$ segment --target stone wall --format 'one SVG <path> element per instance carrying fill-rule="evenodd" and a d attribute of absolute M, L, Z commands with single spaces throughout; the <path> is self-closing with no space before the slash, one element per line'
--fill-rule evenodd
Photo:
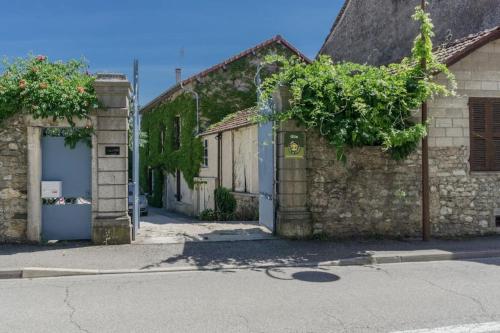
<path fill-rule="evenodd" d="M 471 172 L 469 165 L 470 135 L 468 102 L 471 97 L 500 98 L 500 41 L 496 40 L 482 47 L 449 68 L 457 78 L 457 96 L 435 98 L 428 103 L 430 119 L 429 124 L 431 212 L 432 235 L 447 237 L 470 235 L 480 235 L 497 232 L 495 218 L 500 215 L 500 172 Z M 368 236 L 379 235 L 399 237 L 419 237 L 421 228 L 420 183 L 420 156 L 417 152 L 403 162 L 393 161 L 376 147 L 351 150 L 345 166 L 335 160 L 335 153 L 326 142 L 313 133 L 309 133 L 308 148 L 308 175 L 309 207 L 313 215 L 313 233 L 335 237 Z"/>
<path fill-rule="evenodd" d="M 346 164 L 336 160 L 334 150 L 319 135 L 309 132 L 307 144 L 308 176 L 308 205 L 312 215 L 313 234 L 339 238 L 354 237 L 372 237 L 380 235 L 392 237 L 413 237 L 419 233 L 420 209 L 420 179 L 419 175 L 420 165 L 417 154 L 406 160 L 398 162 L 393 160 L 377 147 L 367 147 L 348 151 Z"/>
<path fill-rule="evenodd" d="M 232 192 L 237 202 L 237 208 L 235 214 L 235 219 L 239 221 L 257 221 L 259 214 L 259 195 L 257 194 L 244 193 L 236 192 Z"/>
<path fill-rule="evenodd" d="M 312 214 L 313 234 L 339 238 L 354 237 L 419 237 L 421 233 L 421 201 L 420 154 L 416 153 L 403 161 L 394 161 L 378 147 L 367 147 L 348 151 L 346 164 L 336 161 L 334 151 L 317 135 L 309 133 L 308 148 L 308 204 Z M 454 237 L 472 235 L 482 235 L 496 232 L 495 215 L 499 214 L 500 202 L 500 173 L 486 173 L 472 174 L 468 172 L 468 153 L 466 147 L 451 147 L 441 148 L 435 147 L 430 149 L 431 220 L 433 237 Z"/>
<path fill-rule="evenodd" d="M 128 110 L 129 106 L 128 101 L 130 86 L 125 75 L 99 75 L 95 85 L 98 97 L 103 107 L 92 115 L 91 119 L 96 128 L 96 134 L 92 140 L 92 240 L 97 244 L 127 243 L 131 242 L 130 223 L 127 213 L 127 174 Z M 8 242 L 41 241 L 42 214 L 40 189 L 42 165 L 41 142 L 42 129 L 48 127 L 69 127 L 68 121 L 63 120 L 55 121 L 51 119 L 35 119 L 28 115 L 16 115 L 4 121 L 0 128 L 0 242 Z M 120 147 L 120 155 L 106 155 L 106 146 Z M 74 118 L 77 127 L 85 126 L 87 121 Z"/>
<path fill-rule="evenodd" d="M 17 242 L 26 240 L 27 212 L 27 139 L 26 128 L 23 116 L 16 116 L 5 121 L 0 128 L 0 243 L 5 242 Z"/>

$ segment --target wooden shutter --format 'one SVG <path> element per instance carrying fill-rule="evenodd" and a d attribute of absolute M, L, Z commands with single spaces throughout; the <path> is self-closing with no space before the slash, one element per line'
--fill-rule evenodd
<path fill-rule="evenodd" d="M 493 140 L 492 147 L 493 151 L 492 153 L 491 168 L 496 171 L 500 170 L 500 99 L 490 99 L 491 102 L 489 108 L 490 106 L 492 117 L 492 142 Z"/>
<path fill-rule="evenodd" d="M 470 165 L 472 171 L 500 171 L 500 99 L 486 98 L 471 98 L 469 102 L 470 124 Z"/>

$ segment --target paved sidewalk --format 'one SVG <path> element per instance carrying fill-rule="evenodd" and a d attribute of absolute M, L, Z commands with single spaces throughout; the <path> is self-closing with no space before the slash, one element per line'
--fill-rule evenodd
<path fill-rule="evenodd" d="M 206 222 L 184 216 L 179 214 L 168 212 L 162 209 L 154 208 L 149 207 L 149 216 L 141 216 L 141 227 L 134 243 L 137 244 L 172 244 L 190 242 L 206 242 L 229 241 L 255 240 L 274 239 L 272 233 L 267 229 L 252 221 L 246 222 Z"/>
<path fill-rule="evenodd" d="M 182 244 L 102 246 L 94 246 L 84 243 L 72 243 L 41 246 L 27 245 L 0 245 L 0 269 L 35 267 L 113 270 L 111 269 L 143 269 L 177 267 L 219 267 L 227 265 L 256 266 L 261 265 L 314 265 L 315 263 L 364 256 L 368 253 L 372 256 L 397 258 L 403 255 L 427 253 L 444 253 L 500 251 L 500 236 L 487 237 L 453 241 L 435 240 L 426 243 L 419 241 L 304 241 L 272 240 L 233 242 L 190 242 Z"/>

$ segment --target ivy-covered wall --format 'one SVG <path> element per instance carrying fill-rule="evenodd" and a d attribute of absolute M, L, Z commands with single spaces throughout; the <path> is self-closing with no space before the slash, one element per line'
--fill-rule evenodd
<path fill-rule="evenodd" d="M 145 140 L 141 149 L 141 184 L 149 184 L 143 190 L 152 194 L 150 202 L 161 203 L 161 196 L 164 182 L 153 181 L 155 188 L 149 188 L 150 178 L 147 170 L 156 170 L 155 175 L 164 174 L 173 174 L 177 168 L 182 172 L 184 178 L 190 188 L 194 187 L 194 179 L 198 174 L 201 165 L 203 148 L 201 140 L 196 137 L 196 107 L 193 95 L 179 89 L 168 97 L 158 106 L 144 113 L 141 126 Z M 292 51 L 280 43 L 273 43 L 249 55 L 232 62 L 221 68 L 189 83 L 184 88 L 195 90 L 200 96 L 200 129 L 202 133 L 209 125 L 221 120 L 227 115 L 256 105 L 257 100 L 255 83 L 254 83 L 257 67 L 267 54 L 277 54 L 292 56 Z M 180 117 L 180 147 L 177 151 L 174 147 L 174 117 Z"/>

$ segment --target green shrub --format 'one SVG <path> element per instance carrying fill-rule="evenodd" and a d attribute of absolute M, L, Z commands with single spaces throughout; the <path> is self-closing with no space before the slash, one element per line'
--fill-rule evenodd
<path fill-rule="evenodd" d="M 213 221 L 217 220 L 217 216 L 215 211 L 212 209 L 206 209 L 202 211 L 199 217 L 200 220 L 203 221 Z"/>
<path fill-rule="evenodd" d="M 223 187 L 219 187 L 214 191 L 215 196 L 215 200 L 216 210 L 218 220 L 224 221 L 233 220 L 237 205 L 236 199 L 232 193 L 227 189 Z"/>

